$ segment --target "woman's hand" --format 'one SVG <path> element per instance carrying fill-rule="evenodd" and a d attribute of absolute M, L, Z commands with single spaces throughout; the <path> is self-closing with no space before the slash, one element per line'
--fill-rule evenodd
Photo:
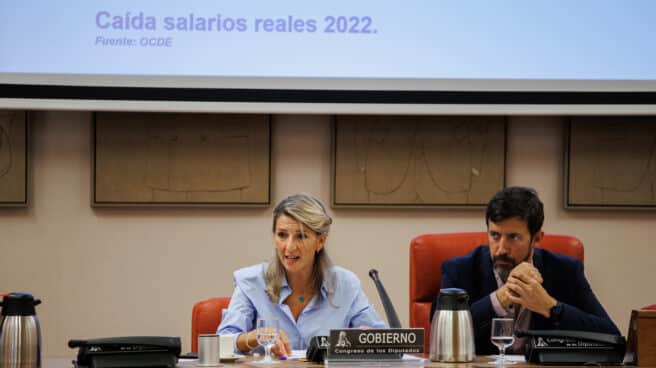
<path fill-rule="evenodd" d="M 238 336 L 237 341 L 237 347 L 239 351 L 243 353 L 247 353 L 258 347 L 259 345 L 256 339 L 256 335 L 255 330 L 250 330 L 252 331 L 242 333 Z"/>
<path fill-rule="evenodd" d="M 279 335 L 278 340 L 276 344 L 272 346 L 271 351 L 276 357 L 284 356 L 288 357 L 291 356 L 292 352 L 288 339 L 285 333 L 282 329 L 278 329 Z"/>

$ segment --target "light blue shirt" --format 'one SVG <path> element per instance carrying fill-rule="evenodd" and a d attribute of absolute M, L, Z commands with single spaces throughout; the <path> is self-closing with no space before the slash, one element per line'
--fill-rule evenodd
<path fill-rule="evenodd" d="M 334 265 L 328 272 L 319 293 L 315 295 L 295 321 L 290 309 L 284 302 L 293 291 L 283 277 L 279 301 L 273 304 L 265 291 L 265 281 L 264 276 L 268 263 L 262 263 L 257 265 L 237 270 L 234 274 L 235 289 L 228 308 L 218 329 L 218 334 L 240 334 L 254 329 L 256 319 L 261 318 L 279 320 L 280 327 L 287 335 L 291 348 L 295 350 L 306 349 L 310 338 L 317 335 L 329 335 L 330 329 L 366 326 L 373 328 L 386 328 L 385 323 L 381 320 L 361 289 L 358 277 L 352 272 Z M 327 297 L 332 292 L 332 303 Z"/>

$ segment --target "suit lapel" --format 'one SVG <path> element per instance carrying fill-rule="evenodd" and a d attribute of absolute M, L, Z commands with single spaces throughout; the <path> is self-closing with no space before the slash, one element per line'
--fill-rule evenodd
<path fill-rule="evenodd" d="M 533 257 L 533 264 L 539 271 L 543 278 L 543 286 L 547 292 L 551 294 L 551 278 L 548 274 L 549 270 L 545 269 L 543 258 L 543 249 L 535 249 Z M 548 329 L 548 324 L 546 319 L 540 315 L 536 313 L 532 313 L 531 318 L 530 329 Z"/>
<path fill-rule="evenodd" d="M 549 270 L 546 270 L 543 263 L 543 249 L 535 249 L 533 257 L 533 264 L 538 270 L 543 278 L 543 286 L 547 292 L 551 292 L 551 286 L 550 282 L 552 277 L 548 277 Z"/>
<path fill-rule="evenodd" d="M 483 258 L 481 262 L 479 262 L 480 267 L 479 268 L 480 276 L 481 274 L 480 280 L 482 280 L 480 287 L 481 292 L 481 296 L 487 295 L 495 291 L 498 287 L 496 279 L 494 276 L 493 269 L 492 261 L 490 255 L 489 246 L 486 246 L 481 253 Z"/>

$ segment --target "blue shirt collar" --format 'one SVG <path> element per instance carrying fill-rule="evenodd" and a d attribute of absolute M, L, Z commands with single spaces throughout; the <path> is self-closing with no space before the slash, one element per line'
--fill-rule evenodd
<path fill-rule="evenodd" d="M 292 291 L 291 287 L 290 287 L 285 274 L 283 274 L 281 285 L 280 297 L 277 304 L 283 304 L 286 299 L 291 295 Z M 328 297 L 329 289 L 329 285 L 328 276 L 329 278 L 331 273 L 327 272 L 324 276 L 320 290 L 321 295 L 324 299 Z"/>

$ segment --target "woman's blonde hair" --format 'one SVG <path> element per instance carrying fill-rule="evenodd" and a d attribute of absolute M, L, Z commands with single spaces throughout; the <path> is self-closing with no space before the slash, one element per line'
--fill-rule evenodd
<path fill-rule="evenodd" d="M 273 220 L 272 231 L 275 232 L 278 218 L 283 215 L 289 216 L 314 231 L 317 236 L 327 235 L 333 220 L 327 213 L 324 206 L 319 200 L 308 194 L 303 193 L 299 193 L 290 196 L 282 200 L 273 210 Z M 279 301 L 282 284 L 282 280 L 285 275 L 285 269 L 276 253 L 269 264 L 265 274 L 266 292 L 272 302 L 276 303 Z M 316 295 L 319 291 L 325 279 L 328 284 L 332 284 L 332 281 L 328 275 L 328 271 L 332 265 L 332 263 L 324 248 L 316 252 L 311 277 L 311 286 L 312 290 Z M 329 297 L 334 292 L 331 285 L 329 285 L 328 289 Z M 300 230 L 303 231 L 303 225 Z"/>

